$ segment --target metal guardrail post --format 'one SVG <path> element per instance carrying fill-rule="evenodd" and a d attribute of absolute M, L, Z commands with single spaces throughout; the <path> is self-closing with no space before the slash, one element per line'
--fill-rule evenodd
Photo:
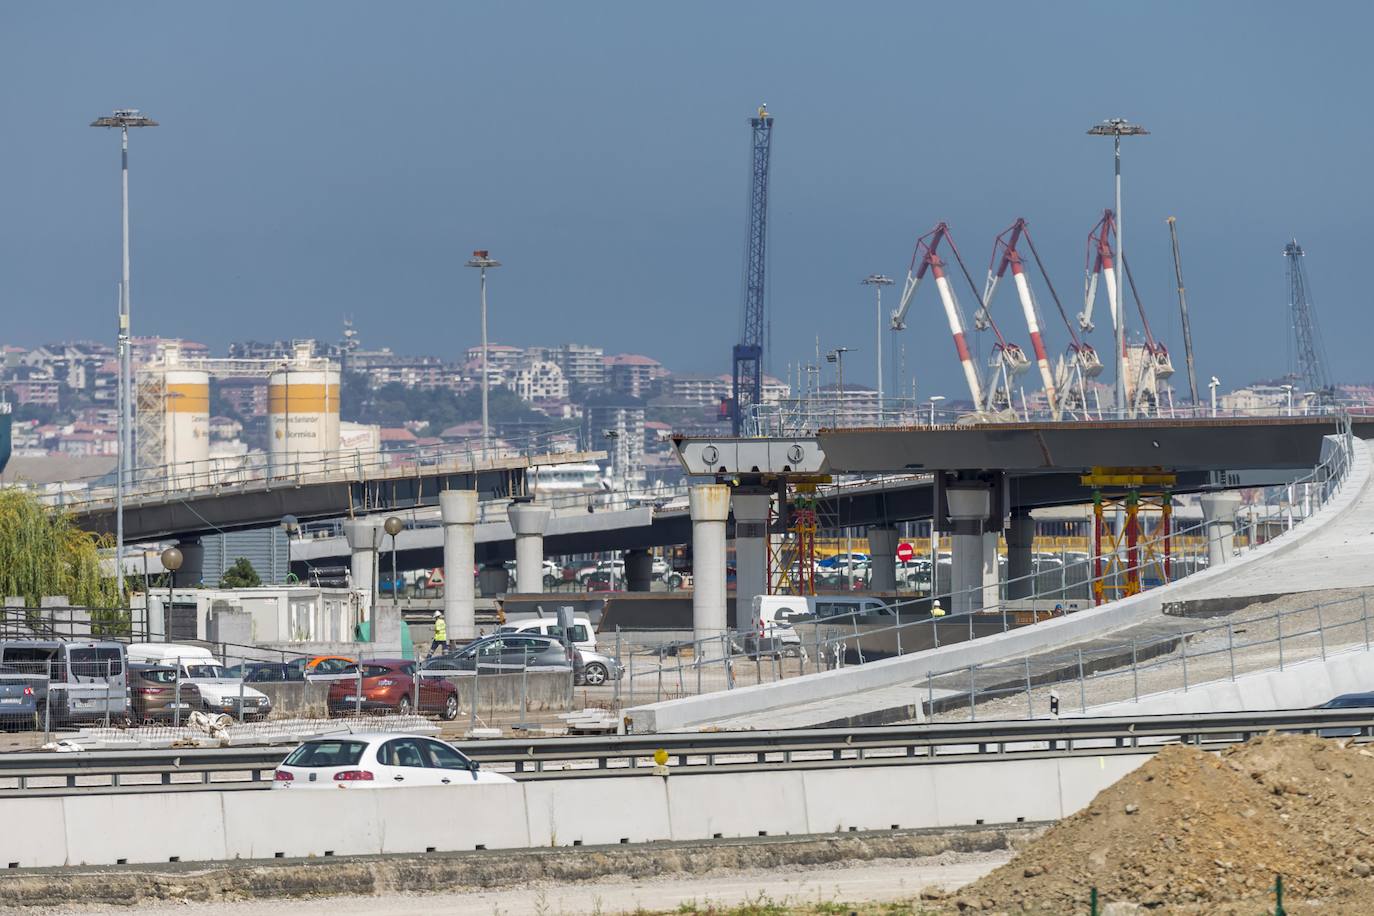
<path fill-rule="evenodd" d="M 969 665 L 969 695 L 970 721 L 976 721 L 976 689 L 975 666 Z"/>
<path fill-rule="evenodd" d="M 1138 661 L 1138 646 L 1137 641 L 1134 637 L 1132 640 L 1132 667 L 1133 689 L 1133 701 L 1139 703 Z"/>
<path fill-rule="evenodd" d="M 615 657 L 616 669 L 613 687 L 613 706 L 618 711 L 621 707 L 621 679 L 624 674 L 624 668 L 622 664 L 622 639 L 620 626 L 617 624 L 615 634 Z"/>
<path fill-rule="evenodd" d="M 1320 646 L 1321 657 L 1324 662 L 1326 659 L 1326 647 L 1322 609 L 1322 603 L 1318 602 L 1316 606 L 1316 611 L 1318 622 L 1318 631 Z"/>
<path fill-rule="evenodd" d="M 1187 659 L 1187 638 L 1186 634 L 1180 634 L 1180 645 L 1182 668 L 1183 690 L 1187 693 L 1189 686 L 1188 682 Z"/>
<path fill-rule="evenodd" d="M 1283 671 L 1284 667 L 1282 623 L 1282 611 L 1276 612 L 1276 627 L 1278 650 L 1279 671 Z"/>
<path fill-rule="evenodd" d="M 934 714 L 933 695 L 933 672 L 927 671 L 927 691 L 928 695 L 927 706 L 927 720 L 932 719 Z"/>
<path fill-rule="evenodd" d="M 361 685 L 361 663 L 355 666 L 355 716 L 360 717 L 361 713 L 362 692 Z"/>
<path fill-rule="evenodd" d="M 1077 652 L 1080 690 L 1080 704 L 1082 713 L 1086 713 L 1086 690 L 1084 670 L 1083 653 L 1080 647 Z"/>
<path fill-rule="evenodd" d="M 1230 679 L 1233 683 L 1236 677 L 1235 672 L 1234 645 L 1234 630 L 1232 622 L 1228 622 L 1227 627 L 1228 653 L 1230 672 Z"/>
<path fill-rule="evenodd" d="M 1034 718 L 1034 708 L 1032 692 L 1032 679 L 1030 667 L 1030 656 L 1024 657 L 1025 669 L 1026 693 L 1028 707 L 1028 718 Z"/>
<path fill-rule="evenodd" d="M 181 724 L 181 710 L 183 691 L 182 693 L 181 674 L 182 667 L 180 655 L 176 658 L 175 675 L 175 691 L 176 701 L 174 705 L 174 727 L 179 728 Z"/>
<path fill-rule="evenodd" d="M 106 728 L 110 727 L 111 680 L 112 678 L 112 661 L 107 660 L 106 664 L 105 693 L 105 699 L 104 724 Z"/>
<path fill-rule="evenodd" d="M 1366 593 L 1361 593 L 1362 613 L 1366 652 L 1370 650 L 1370 638 L 1369 615 L 1368 602 Z"/>

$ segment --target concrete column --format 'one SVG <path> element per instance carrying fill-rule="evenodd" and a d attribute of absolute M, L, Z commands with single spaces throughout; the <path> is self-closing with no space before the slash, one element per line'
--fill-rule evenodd
<path fill-rule="evenodd" d="M 651 591 L 653 572 L 652 554 L 646 549 L 632 549 L 624 552 L 625 582 L 626 590 L 632 592 L 646 592 Z"/>
<path fill-rule="evenodd" d="M 444 561 L 444 616 L 449 641 L 467 641 L 476 637 L 473 570 L 475 562 L 475 526 L 478 514 L 477 492 L 473 490 L 447 490 L 438 494 L 444 531 L 443 543 Z"/>
<path fill-rule="evenodd" d="M 896 528 L 891 526 L 875 526 L 868 529 L 868 536 L 870 560 L 870 575 L 868 590 L 874 592 L 896 592 L 896 549 L 898 541 L 898 533 Z"/>
<path fill-rule="evenodd" d="M 949 612 L 958 614 L 979 610 L 983 607 L 985 586 L 985 541 L 983 529 L 991 508 L 991 494 L 988 486 L 975 483 L 962 484 L 947 487 L 946 494 L 950 520 L 955 524 L 951 539 L 952 580 Z"/>
<path fill-rule="evenodd" d="M 1202 494 L 1200 499 L 1208 540 L 1208 561 L 1210 566 L 1218 566 L 1230 561 L 1234 553 L 1235 517 L 1241 503 L 1239 494 L 1232 492 Z"/>
<path fill-rule="evenodd" d="M 982 598 L 981 603 L 982 608 L 992 608 L 1000 606 L 1001 601 L 1000 590 L 1000 561 L 998 548 L 999 534 L 995 532 L 984 532 L 983 539 Z"/>
<path fill-rule="evenodd" d="M 768 518 L 772 495 L 770 491 L 753 488 L 737 488 L 730 493 L 730 502 L 735 518 L 735 546 L 737 626 L 741 626 L 752 611 L 754 597 L 768 593 L 767 554 L 769 545 Z"/>
<path fill-rule="evenodd" d="M 726 629 L 726 523 L 730 508 L 730 487 L 718 484 L 694 486 L 688 494 L 693 533 L 693 631 L 695 640 L 711 639 L 724 633 Z M 706 655 L 719 656 L 720 647 L 708 645 L 704 647 Z M 748 614 L 749 610 L 737 602 L 740 614 Z"/>
<path fill-rule="evenodd" d="M 1035 529 L 1034 521 L 1028 510 L 1015 510 L 1012 515 L 1008 526 L 1005 531 L 1008 561 L 1008 597 L 1012 599 L 1023 599 L 1033 595 L 1035 582 L 1033 578 L 1034 568 L 1032 549 Z"/>
<path fill-rule="evenodd" d="M 497 560 L 491 560 L 484 563 L 478 574 L 478 585 L 481 597 L 486 598 L 492 598 L 510 591 L 510 578 L 503 561 Z"/>
<path fill-rule="evenodd" d="M 508 511 L 509 520 L 515 536 L 516 568 L 516 592 L 524 594 L 543 593 L 543 539 L 551 513 L 550 508 L 527 502 L 518 502 L 511 505 Z"/>
<path fill-rule="evenodd" d="M 178 586 L 194 587 L 203 584 L 204 571 L 204 548 L 200 540 L 197 538 L 177 541 L 177 548 L 181 551 L 183 559 L 182 565 L 176 573 L 175 579 Z"/>
<path fill-rule="evenodd" d="M 343 526 L 350 551 L 351 575 L 352 587 L 366 592 L 365 605 L 368 609 L 368 620 L 372 619 L 372 611 L 376 603 L 376 560 L 383 533 L 381 526 L 372 518 L 347 520 Z"/>

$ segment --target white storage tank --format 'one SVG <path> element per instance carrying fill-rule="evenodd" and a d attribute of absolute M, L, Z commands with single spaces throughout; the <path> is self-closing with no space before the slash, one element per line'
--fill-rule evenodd
<path fill-rule="evenodd" d="M 210 416 L 209 373 L 203 370 L 175 368 L 175 360 L 170 360 L 164 376 L 164 401 L 163 460 L 168 467 L 169 477 L 184 478 L 190 475 L 209 473 L 209 424 Z"/>
<path fill-rule="evenodd" d="M 295 359 L 270 374 L 268 385 L 269 472 L 275 476 L 317 473 L 330 469 L 339 452 L 340 430 L 339 407 L 340 369 L 328 360 L 311 358 L 308 345 L 297 348 Z"/>

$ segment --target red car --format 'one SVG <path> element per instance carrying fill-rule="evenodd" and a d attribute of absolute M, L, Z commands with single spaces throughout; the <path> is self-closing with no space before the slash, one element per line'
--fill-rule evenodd
<path fill-rule="evenodd" d="M 331 716 L 345 715 L 358 711 L 434 714 L 445 720 L 455 720 L 459 711 L 459 699 L 456 685 L 442 677 L 421 676 L 417 693 L 414 676 L 415 662 L 401 659 L 375 659 L 359 662 L 361 679 L 336 680 L 331 683 L 328 696 L 328 708 Z"/>

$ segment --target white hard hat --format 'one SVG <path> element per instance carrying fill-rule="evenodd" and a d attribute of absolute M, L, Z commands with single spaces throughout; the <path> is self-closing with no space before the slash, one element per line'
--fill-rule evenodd
<path fill-rule="evenodd" d="M 443 616 L 442 611 L 438 610 L 436 610 L 433 615 L 435 618 L 439 618 Z"/>

